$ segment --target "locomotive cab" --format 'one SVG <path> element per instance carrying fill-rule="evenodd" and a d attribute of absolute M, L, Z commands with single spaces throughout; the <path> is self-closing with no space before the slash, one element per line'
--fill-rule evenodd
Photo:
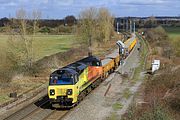
<path fill-rule="evenodd" d="M 56 71 L 50 75 L 49 85 L 48 90 L 48 94 L 50 101 L 51 104 L 53 105 L 66 106 L 70 106 L 77 101 L 78 90 L 76 84 L 78 81 L 78 73 L 74 70 L 66 68 L 64 68 Z"/>
<path fill-rule="evenodd" d="M 52 107 L 58 108 L 58 107 L 62 108 L 63 107 L 71 107 L 75 105 L 76 105 L 87 92 L 87 88 L 92 85 L 92 87 L 96 86 L 94 84 L 97 80 L 101 78 L 102 74 L 102 66 L 101 62 L 98 58 L 91 56 L 89 57 L 88 57 L 68 65 L 67 66 L 55 71 L 50 75 L 48 91 L 48 94 L 50 102 L 52 105 Z"/>

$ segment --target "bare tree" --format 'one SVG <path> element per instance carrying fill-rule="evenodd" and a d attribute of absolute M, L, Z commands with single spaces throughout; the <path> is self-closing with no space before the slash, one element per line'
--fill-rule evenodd
<path fill-rule="evenodd" d="M 22 7 L 21 9 L 17 10 L 16 15 L 18 24 L 19 32 L 18 31 L 19 35 L 20 43 L 18 44 L 22 44 L 21 43 L 25 45 L 21 47 L 25 48 L 21 50 L 25 50 L 21 52 L 25 52 L 25 65 L 27 65 L 27 67 L 31 67 L 32 63 L 31 65 L 32 56 L 30 55 L 32 55 L 31 51 L 32 43 L 32 39 L 29 39 L 27 35 L 27 20 L 28 18 L 26 10 L 25 11 Z"/>
<path fill-rule="evenodd" d="M 108 10 L 109 9 L 104 8 L 100 8 L 99 10 L 98 17 L 99 22 L 98 22 L 100 25 L 100 31 L 102 35 L 101 34 L 101 38 L 102 36 L 101 41 L 107 42 L 106 41 L 110 40 L 111 35 L 113 30 L 113 24 L 114 20 L 113 17 Z"/>
<path fill-rule="evenodd" d="M 112 16 L 106 8 L 102 8 L 98 9 L 94 8 L 89 8 L 81 12 L 79 17 L 80 21 L 78 24 L 78 35 L 81 36 L 82 39 L 88 43 L 89 49 L 89 53 L 93 52 L 92 51 L 92 42 L 105 42 L 109 40 L 110 40 L 111 34 L 113 30 L 113 18 Z"/>
<path fill-rule="evenodd" d="M 32 18 L 28 17 L 27 14 L 26 10 L 22 9 L 17 10 L 16 15 L 16 19 L 13 21 L 11 26 L 10 26 L 8 31 L 9 35 L 8 46 L 10 46 L 8 52 L 8 59 L 11 59 L 12 62 L 15 59 L 17 67 L 18 66 L 25 66 L 27 70 L 31 69 L 32 68 L 34 55 L 33 54 L 33 42 L 35 38 L 36 31 L 37 31 L 38 20 L 40 19 L 41 13 L 40 11 L 36 10 L 35 9 L 32 13 Z M 33 22 L 32 29 L 33 27 L 33 33 L 32 35 L 28 33 L 28 20 Z M 14 58 L 18 58 L 16 59 Z"/>
<path fill-rule="evenodd" d="M 93 31 L 94 33 L 96 29 L 97 17 L 97 9 L 95 8 L 90 8 L 88 9 L 87 9 L 81 12 L 79 18 L 80 19 L 79 26 L 79 34 L 82 38 L 83 39 L 88 43 L 89 50 L 89 54 L 92 54 L 92 38 L 94 37 L 93 34 L 94 36 Z"/>
<path fill-rule="evenodd" d="M 151 27 L 149 28 L 157 26 L 157 21 L 155 17 L 154 16 L 150 16 L 146 21 L 145 19 L 145 26 L 147 27 Z"/>
<path fill-rule="evenodd" d="M 6 57 L 7 59 L 5 60 L 9 62 L 9 67 L 13 68 L 11 69 L 15 69 L 19 66 L 25 65 L 27 57 L 27 52 L 28 52 L 26 48 L 27 47 L 27 43 L 25 43 L 26 39 L 25 35 L 26 33 L 26 29 L 21 28 L 20 29 L 19 24 L 22 24 L 25 28 L 26 24 L 25 21 L 21 21 L 21 23 L 16 19 L 12 19 L 11 25 L 7 25 L 6 27 L 8 36 L 7 47 L 8 45 L 7 50 Z M 23 37 L 23 41 L 22 39 Z"/>
<path fill-rule="evenodd" d="M 30 61 L 31 59 L 30 63 L 31 65 L 29 66 L 32 66 L 32 64 L 34 61 L 33 60 L 34 56 L 33 53 L 34 55 L 33 46 L 33 41 L 35 40 L 35 36 L 38 28 L 38 22 L 41 17 L 41 11 L 37 10 L 33 10 L 32 14 L 33 26 L 33 30 L 32 41 L 31 39 L 30 43 L 31 41 L 30 46 L 31 44 L 30 49 L 31 57 Z"/>

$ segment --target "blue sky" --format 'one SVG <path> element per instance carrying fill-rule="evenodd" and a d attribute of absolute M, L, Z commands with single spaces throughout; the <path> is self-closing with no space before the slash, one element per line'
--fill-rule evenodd
<path fill-rule="evenodd" d="M 115 16 L 152 16 L 150 15 L 159 16 L 180 16 L 180 0 L 0 0 L 0 18 L 5 17 L 10 17 L 8 16 L 14 17 L 16 13 L 16 12 L 19 8 L 23 8 L 29 12 L 33 10 L 33 9 L 37 9 L 41 11 L 42 13 L 42 18 L 52 18 L 56 19 L 59 18 L 63 18 L 68 15 L 73 15 L 77 17 L 82 10 L 90 7 L 97 7 L 97 8 L 101 7 L 105 7 L 109 9 L 111 13 Z"/>

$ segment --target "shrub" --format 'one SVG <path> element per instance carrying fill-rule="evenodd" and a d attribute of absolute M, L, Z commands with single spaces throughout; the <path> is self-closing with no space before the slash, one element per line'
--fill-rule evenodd
<path fill-rule="evenodd" d="M 44 33 L 50 33 L 50 28 L 48 27 L 42 27 L 39 32 Z"/>
<path fill-rule="evenodd" d="M 180 57 L 180 44 L 179 40 L 180 42 L 180 37 L 175 37 L 173 40 L 172 44 L 175 50 L 175 53 L 177 57 Z"/>
<path fill-rule="evenodd" d="M 147 30 L 147 35 L 146 33 L 148 42 L 152 43 L 150 44 L 154 43 L 159 46 L 163 43 L 166 43 L 168 39 L 168 36 L 166 32 L 163 28 L 164 27 L 158 26 L 158 27 L 151 29 Z"/>
<path fill-rule="evenodd" d="M 156 107 L 151 111 L 148 111 L 143 114 L 139 119 L 140 120 L 172 120 L 170 116 L 167 111 L 166 111 L 161 107 L 158 106 Z"/>

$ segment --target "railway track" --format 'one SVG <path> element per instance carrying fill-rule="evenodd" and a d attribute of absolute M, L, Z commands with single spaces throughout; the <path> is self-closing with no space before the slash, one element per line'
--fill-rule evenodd
<path fill-rule="evenodd" d="M 63 110 L 65 111 L 59 110 L 55 110 L 51 112 L 48 116 L 43 119 L 44 120 L 59 120 L 63 118 L 68 112 L 68 110 Z"/>
<path fill-rule="evenodd" d="M 68 110 L 55 110 L 51 109 L 48 98 L 46 95 L 45 97 L 44 97 L 36 102 L 29 105 L 18 111 L 6 118 L 3 120 L 58 120 L 62 118 L 62 117 L 68 113 Z"/>

